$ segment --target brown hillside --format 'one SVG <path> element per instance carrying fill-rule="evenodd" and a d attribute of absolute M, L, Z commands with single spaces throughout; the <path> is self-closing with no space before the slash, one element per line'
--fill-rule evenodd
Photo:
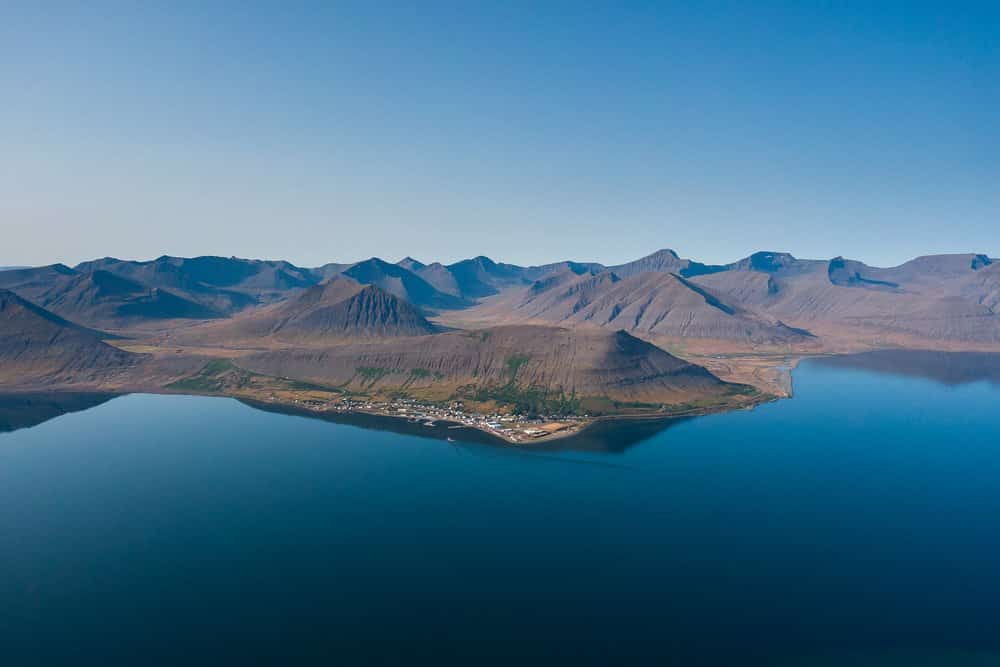
<path fill-rule="evenodd" d="M 601 396 L 623 401 L 686 402 L 728 396 L 734 389 L 701 367 L 686 362 L 624 332 L 532 326 L 505 326 L 477 331 L 441 333 L 433 336 L 348 344 L 324 349 L 273 351 L 239 359 L 245 368 L 269 375 L 307 380 L 324 384 L 373 389 L 476 386 L 493 387 L 508 385 L 576 396 Z"/>
<path fill-rule="evenodd" d="M 7 290 L 0 290 L 0 385 L 49 384 L 98 384 L 119 375 L 136 364 L 138 357 L 106 344 L 92 331 L 71 323 L 56 315 L 27 301 Z"/>

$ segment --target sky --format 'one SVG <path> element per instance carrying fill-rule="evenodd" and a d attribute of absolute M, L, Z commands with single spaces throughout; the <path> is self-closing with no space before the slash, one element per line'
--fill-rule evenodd
<path fill-rule="evenodd" d="M 1000 3 L 925 2 L 431 2 L 176 2 L 167 3 L 4 2 L 0 9 L 0 265 L 69 264 L 105 255 L 133 259 L 207 254 L 282 259 L 306 266 L 371 257 L 450 261 L 481 254 L 512 263 L 535 264 L 566 259 L 619 263 L 668 247 L 702 262 L 729 262 L 761 249 L 813 258 L 848 257 L 887 267 L 924 253 L 1000 251 Z"/>

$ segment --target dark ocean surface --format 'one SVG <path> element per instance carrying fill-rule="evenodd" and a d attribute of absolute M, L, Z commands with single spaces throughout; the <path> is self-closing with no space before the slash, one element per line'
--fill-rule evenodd
<path fill-rule="evenodd" d="M 148 395 L 0 397 L 0 652 L 4 664 L 420 664 L 917 665 L 1000 665 L 1000 392 L 996 358 L 920 353 L 805 362 L 794 374 L 795 397 L 747 411 L 675 421 L 604 424 L 576 437 L 525 450 L 470 433 L 379 419 L 333 421 L 261 410 L 231 399 Z"/>

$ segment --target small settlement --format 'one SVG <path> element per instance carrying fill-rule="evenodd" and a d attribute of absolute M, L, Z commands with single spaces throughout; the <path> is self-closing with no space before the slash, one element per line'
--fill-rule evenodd
<path fill-rule="evenodd" d="M 578 432 L 590 421 L 589 415 L 573 416 L 541 416 L 534 418 L 511 414 L 484 414 L 465 410 L 462 401 L 453 401 L 446 405 L 424 403 L 410 398 L 400 398 L 383 401 L 368 399 L 343 398 L 333 401 L 304 398 L 293 400 L 296 405 L 317 412 L 358 413 L 399 418 L 429 426 L 441 424 L 455 428 L 465 427 L 478 429 L 513 444 L 533 442 L 556 436 L 563 437 Z"/>

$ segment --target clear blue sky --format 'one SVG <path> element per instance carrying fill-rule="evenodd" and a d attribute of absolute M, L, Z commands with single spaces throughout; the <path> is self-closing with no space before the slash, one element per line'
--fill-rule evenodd
<path fill-rule="evenodd" d="M 1000 251 L 1000 2 L 866 2 L 626 3 L 408 3 L 224 3 L 89 3 L 7 2 L 0 9 L 0 264 L 72 263 L 104 254 L 131 258 L 205 254 L 282 258 L 306 265 L 376 256 L 446 261 L 479 254 L 523 264 L 571 258 L 615 263 L 667 246 L 706 262 L 730 261 L 761 248 L 820 258 L 843 255 L 886 266 L 926 252 Z"/>

